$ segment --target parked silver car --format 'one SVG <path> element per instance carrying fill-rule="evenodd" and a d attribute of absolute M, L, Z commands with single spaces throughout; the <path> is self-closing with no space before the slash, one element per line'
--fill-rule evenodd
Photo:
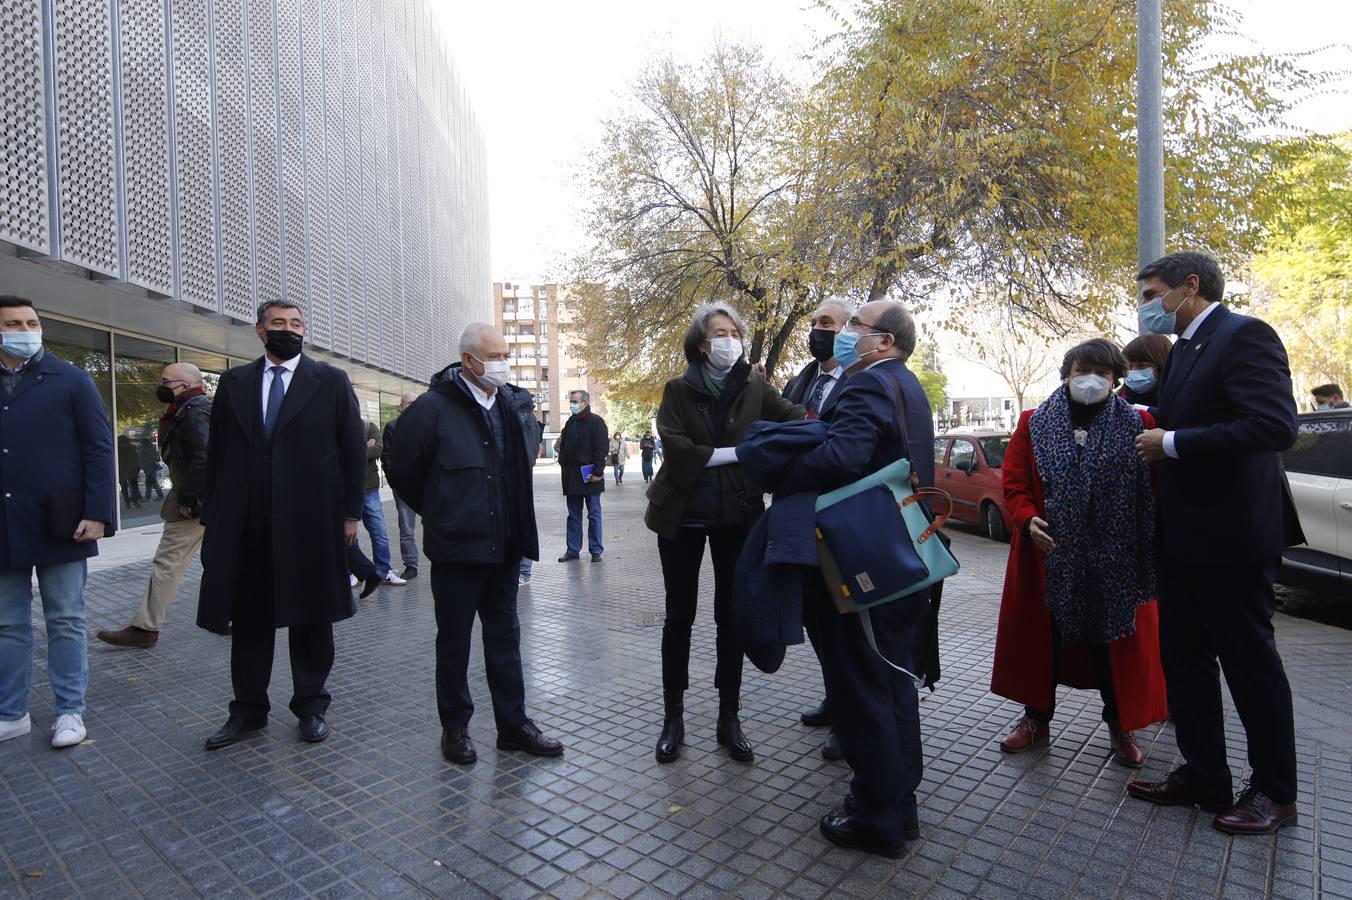
<path fill-rule="evenodd" d="M 1307 543 L 1285 550 L 1278 582 L 1331 592 L 1352 600 L 1352 409 L 1301 414 L 1299 418 L 1297 442 L 1284 455 L 1284 464 Z"/>

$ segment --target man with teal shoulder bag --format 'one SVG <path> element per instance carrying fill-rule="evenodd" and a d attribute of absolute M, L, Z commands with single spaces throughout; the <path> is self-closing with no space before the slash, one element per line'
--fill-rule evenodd
<path fill-rule="evenodd" d="M 822 835 L 839 846 L 895 858 L 903 854 L 906 840 L 918 839 L 917 789 L 924 769 L 916 683 L 895 666 L 916 670 L 913 658 L 916 632 L 928 614 L 928 590 L 870 609 L 877 652 L 869 643 L 859 614 L 840 614 L 818 575 L 804 579 L 803 614 L 814 626 L 835 729 L 854 777 L 842 809 L 821 817 Z M 793 481 L 821 494 L 854 482 L 908 456 L 921 488 L 934 486 L 933 430 L 930 406 L 918 379 L 904 364 L 916 347 L 916 326 L 911 314 L 897 302 L 875 301 L 862 306 L 835 339 L 834 356 L 849 374 L 834 404 L 821 415 L 829 430 L 825 442 L 796 461 Z"/>

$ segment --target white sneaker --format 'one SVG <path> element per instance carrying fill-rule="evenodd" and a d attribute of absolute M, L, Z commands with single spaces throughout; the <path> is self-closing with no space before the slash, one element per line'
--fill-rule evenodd
<path fill-rule="evenodd" d="M 64 714 L 58 716 L 52 727 L 53 735 L 51 744 L 53 748 L 64 748 L 74 746 L 82 742 L 86 738 L 87 732 L 80 714 Z"/>
<path fill-rule="evenodd" d="M 21 718 L 14 720 L 0 721 L 0 741 L 3 741 L 29 734 L 31 730 L 31 720 L 29 715 L 25 714 Z"/>
<path fill-rule="evenodd" d="M 518 585 L 523 587 L 529 584 L 531 580 L 531 575 L 519 575 Z"/>
<path fill-rule="evenodd" d="M 395 586 L 402 586 L 408 584 L 407 580 L 397 575 L 392 570 L 387 572 L 383 579 L 384 583 Z"/>
<path fill-rule="evenodd" d="M 358 586 L 360 580 L 354 574 L 350 574 L 349 578 L 349 582 L 350 586 L 354 588 Z"/>

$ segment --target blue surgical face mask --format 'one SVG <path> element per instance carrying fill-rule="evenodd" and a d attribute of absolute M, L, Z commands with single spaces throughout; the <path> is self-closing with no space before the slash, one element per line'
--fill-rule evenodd
<path fill-rule="evenodd" d="M 1178 285 L 1164 294 L 1149 301 L 1138 308 L 1138 319 L 1141 327 L 1144 331 L 1157 334 L 1167 335 L 1175 332 L 1177 312 L 1182 303 L 1172 312 L 1167 312 L 1164 307 L 1164 300 L 1182 285 Z"/>
<path fill-rule="evenodd" d="M 1137 394 L 1148 392 L 1156 385 L 1156 376 L 1153 369 L 1130 370 L 1125 377 L 1125 383 L 1128 388 Z"/>
<path fill-rule="evenodd" d="M 583 408 L 582 404 L 577 402 L 570 402 L 569 407 L 571 414 L 575 415 L 581 412 Z"/>
<path fill-rule="evenodd" d="M 7 352 L 13 356 L 24 359 L 28 359 L 34 356 L 42 347 L 42 331 L 32 331 L 8 332 L 0 333 L 0 345 Z"/>
<path fill-rule="evenodd" d="M 865 356 L 879 351 L 874 350 L 862 355 L 857 351 L 857 342 L 864 337 L 882 334 L 873 332 L 861 334 L 847 330 L 836 333 L 833 346 L 835 359 L 843 369 L 848 370 Z"/>

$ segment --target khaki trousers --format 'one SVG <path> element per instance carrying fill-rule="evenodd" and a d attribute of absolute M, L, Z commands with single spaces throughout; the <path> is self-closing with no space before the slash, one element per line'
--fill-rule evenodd
<path fill-rule="evenodd" d="M 144 600 L 131 623 L 134 627 L 150 631 L 159 631 L 193 556 L 203 539 L 204 529 L 200 519 L 178 519 L 165 522 L 162 536 L 153 560 L 150 581 Z"/>

